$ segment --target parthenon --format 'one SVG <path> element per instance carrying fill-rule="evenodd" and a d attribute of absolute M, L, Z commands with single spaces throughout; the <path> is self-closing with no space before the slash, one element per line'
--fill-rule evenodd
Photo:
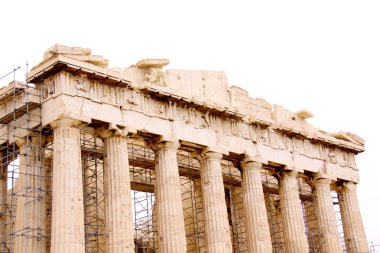
<path fill-rule="evenodd" d="M 330 133 L 313 127 L 307 120 L 314 115 L 306 110 L 292 112 L 279 105 L 272 104 L 261 98 L 251 98 L 246 90 L 236 86 L 229 86 L 225 73 L 220 71 L 176 70 L 166 68 L 170 61 L 165 59 L 144 59 L 125 69 L 108 67 L 108 59 L 92 54 L 90 49 L 55 44 L 45 52 L 42 61 L 28 72 L 24 82 L 15 80 L 0 89 L 0 134 L 1 182 L 0 252 L 31 253 L 41 252 L 64 253 L 133 253 L 229 253 L 233 252 L 266 253 L 317 253 L 368 253 L 369 249 L 360 213 L 356 191 L 360 176 L 354 156 L 364 151 L 364 140 L 354 133 L 346 132 Z"/>

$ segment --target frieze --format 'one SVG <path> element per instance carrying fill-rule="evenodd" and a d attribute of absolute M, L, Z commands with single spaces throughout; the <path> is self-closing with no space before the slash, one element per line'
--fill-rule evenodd
<path fill-rule="evenodd" d="M 213 113 L 209 110 L 206 112 L 205 119 L 207 120 L 209 127 L 218 133 L 219 133 L 223 132 L 222 123 L 222 119 L 217 114 Z"/>
<path fill-rule="evenodd" d="M 148 115 L 157 117 L 167 119 L 167 112 L 168 104 L 167 106 L 168 101 L 155 100 L 151 99 L 149 101 L 149 106 L 150 110 L 148 113 Z"/>
<path fill-rule="evenodd" d="M 256 125 L 250 125 L 249 130 L 249 135 L 251 140 L 255 143 L 257 143 L 258 139 L 258 133 L 257 128 L 260 126 Z"/>
<path fill-rule="evenodd" d="M 285 143 L 286 139 L 286 135 L 285 137 L 282 133 L 276 131 L 273 129 L 269 129 L 269 141 L 271 146 L 276 149 L 280 149 L 282 150 L 286 149 Z"/>
<path fill-rule="evenodd" d="M 86 75 L 79 75 L 81 76 L 76 76 L 74 79 L 75 86 L 76 90 L 76 94 L 82 96 L 88 95 L 89 87 L 90 85 L 88 79 L 87 80 Z"/>
<path fill-rule="evenodd" d="M 238 122 L 239 126 L 239 136 L 245 139 L 250 139 L 250 125 L 248 123 L 242 122 Z"/>
<path fill-rule="evenodd" d="M 177 103 L 174 101 L 168 101 L 167 108 L 166 113 L 167 111 L 167 119 L 170 119 L 168 120 L 174 121 L 176 117 L 177 111 L 176 113 L 177 107 Z"/>
<path fill-rule="evenodd" d="M 305 154 L 304 145 L 303 139 L 297 138 L 298 137 L 294 137 L 292 138 L 293 142 L 294 152 L 298 153 L 299 154 Z"/>
<path fill-rule="evenodd" d="M 335 149 L 331 148 L 327 148 L 326 151 L 327 149 L 327 161 L 331 163 L 337 163 L 337 159 Z"/>
<path fill-rule="evenodd" d="M 288 136 L 284 137 L 286 138 L 285 145 L 286 143 L 286 149 L 291 152 L 294 152 L 294 149 L 292 137 Z"/>
<path fill-rule="evenodd" d="M 236 119 L 232 119 L 228 122 L 230 122 L 231 128 L 231 135 L 235 136 L 239 136 L 240 138 L 240 134 L 238 126 L 238 121 Z"/>
<path fill-rule="evenodd" d="M 141 103 L 142 97 L 141 99 L 141 94 L 139 93 L 124 89 L 121 89 L 121 91 L 123 95 L 123 99 L 119 101 L 121 101 L 121 105 L 125 108 L 133 110 L 137 110 L 142 107 L 141 106 L 142 102 Z"/>
<path fill-rule="evenodd" d="M 270 129 L 266 128 L 260 126 L 257 128 L 258 134 L 258 140 L 257 142 L 265 145 L 270 146 L 269 137 L 269 130 Z"/>
<path fill-rule="evenodd" d="M 198 127 L 198 114 L 197 110 L 193 107 L 188 107 L 188 120 L 186 122 L 197 127 Z"/>
<path fill-rule="evenodd" d="M 97 81 L 89 79 L 85 76 L 74 76 L 68 73 L 64 73 L 65 76 L 70 75 L 71 88 L 67 85 L 67 81 L 61 84 L 61 90 L 83 97 L 87 97 L 95 101 L 112 104 L 125 109 L 143 113 L 147 115 L 173 121 L 178 121 L 196 128 L 206 128 L 222 134 L 249 139 L 253 142 L 279 150 L 285 150 L 295 155 L 302 155 L 312 159 L 316 159 L 323 160 L 328 163 L 336 163 L 346 167 L 355 167 L 354 154 L 332 147 L 328 147 L 315 140 L 311 140 L 300 135 L 289 136 L 287 133 L 272 126 L 264 125 L 256 122 L 251 123 L 245 119 L 241 119 L 218 112 L 214 110 L 208 110 L 202 107 L 183 102 L 176 102 L 179 100 L 158 98 L 144 93 L 137 89 L 132 89 L 128 87 L 107 85 Z M 55 78 L 50 78 L 44 80 L 43 87 L 43 94 L 44 98 L 56 92 L 56 85 Z"/>
<path fill-rule="evenodd" d="M 42 93 L 42 99 L 47 99 L 49 97 L 54 95 L 55 93 L 55 85 L 56 81 L 54 76 L 46 79 L 45 79 L 43 83 L 41 84 L 40 89 Z"/>

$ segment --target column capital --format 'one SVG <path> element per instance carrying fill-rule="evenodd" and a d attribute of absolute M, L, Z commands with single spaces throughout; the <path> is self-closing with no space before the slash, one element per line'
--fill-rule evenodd
<path fill-rule="evenodd" d="M 299 173 L 298 171 L 292 170 L 285 170 L 281 172 L 281 177 L 297 177 Z"/>
<path fill-rule="evenodd" d="M 37 145 L 40 140 L 42 143 L 42 135 L 40 139 L 39 136 L 37 133 L 31 131 L 28 135 L 29 136 L 18 138 L 15 141 L 15 142 L 18 147 L 21 148 L 28 144 L 28 143 L 33 145 Z"/>
<path fill-rule="evenodd" d="M 20 148 L 21 148 L 26 145 L 28 141 L 26 137 L 22 137 L 24 138 L 17 138 L 15 141 L 16 145 Z"/>
<path fill-rule="evenodd" d="M 127 127 L 121 126 L 119 126 L 115 124 L 108 124 L 107 126 L 103 126 L 95 129 L 95 135 L 99 136 L 100 138 L 104 139 L 112 137 L 125 137 L 128 135 L 128 131 Z"/>
<path fill-rule="evenodd" d="M 244 170 L 254 169 L 259 170 L 261 169 L 263 164 L 261 162 L 250 159 L 248 158 L 250 157 L 245 157 L 240 163 L 241 168 Z"/>
<path fill-rule="evenodd" d="M 164 140 L 165 141 L 160 141 L 153 143 L 152 142 L 149 146 L 155 151 L 163 149 L 164 150 L 170 150 L 177 151 L 180 146 L 180 144 L 178 140 L 174 140 L 170 141 Z"/>
<path fill-rule="evenodd" d="M 326 184 L 331 185 L 333 181 L 331 178 L 323 177 L 319 174 L 316 174 L 312 179 L 311 181 L 313 185 L 320 184 Z"/>
<path fill-rule="evenodd" d="M 58 128 L 73 127 L 78 127 L 83 124 L 85 124 L 82 121 L 71 118 L 61 118 L 63 119 L 58 119 L 50 123 L 51 127 L 54 129 Z"/>
<path fill-rule="evenodd" d="M 331 185 L 332 181 L 331 179 L 323 178 L 317 178 L 319 179 L 315 179 L 314 182 L 320 184 L 326 184 Z"/>
<path fill-rule="evenodd" d="M 338 186 L 338 190 L 340 191 L 347 192 L 356 192 L 356 188 L 357 184 L 353 182 L 347 181 L 349 182 L 343 182 L 339 188 Z"/>
<path fill-rule="evenodd" d="M 202 149 L 201 157 L 204 158 L 208 158 L 222 160 L 223 156 L 223 154 L 218 152 L 207 150 L 209 149 L 204 149 L 203 151 Z"/>

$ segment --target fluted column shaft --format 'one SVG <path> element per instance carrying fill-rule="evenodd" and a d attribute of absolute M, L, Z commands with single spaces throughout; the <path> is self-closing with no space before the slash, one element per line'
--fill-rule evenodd
<path fill-rule="evenodd" d="M 129 168 L 128 153 L 127 140 L 125 136 L 120 134 L 115 135 L 109 131 L 102 131 L 101 136 L 104 141 L 105 154 L 104 163 L 104 181 L 105 203 L 105 215 L 106 231 L 109 235 L 106 239 L 106 252 L 111 253 L 133 253 L 134 251 L 133 215 L 131 203 L 131 190 Z"/>
<path fill-rule="evenodd" d="M 243 196 L 243 201 L 245 214 L 248 246 L 248 251 L 251 253 L 263 253 L 272 252 L 272 246 L 270 232 L 267 215 L 260 171 L 262 164 L 258 162 L 248 161 L 243 161 L 241 165 L 243 172 L 242 182 Z"/>
<path fill-rule="evenodd" d="M 330 190 L 331 180 L 329 179 L 317 179 L 314 183 L 314 187 L 313 187 L 315 198 L 314 200 L 319 232 L 320 233 L 321 247 L 321 253 L 342 253 L 342 249 L 335 212 L 333 204 L 333 200 L 331 194 L 331 188 Z"/>
<path fill-rule="evenodd" d="M 356 192 L 356 184 L 351 182 L 346 182 L 340 189 L 338 194 L 339 198 L 339 202 L 341 215 L 343 226 L 345 242 L 346 249 L 348 253 L 368 253 L 369 249 L 361 216 L 357 197 Z"/>
<path fill-rule="evenodd" d="M 83 184 L 82 177 L 81 156 L 80 129 L 76 127 L 81 123 L 71 119 L 63 119 L 55 121 L 51 124 L 54 130 L 54 137 L 53 172 L 52 195 L 52 204 L 51 253 L 65 253 L 70 252 L 81 253 L 85 253 L 84 213 L 83 194 Z"/>
<path fill-rule="evenodd" d="M 45 172 L 45 168 L 42 162 L 42 155 L 40 147 L 40 137 L 31 133 L 30 137 L 22 139 L 18 139 L 17 143 L 20 149 L 19 178 L 17 184 L 17 195 L 16 210 L 15 231 L 17 235 L 14 240 L 14 248 L 15 252 L 46 252 L 46 195 Z"/>
<path fill-rule="evenodd" d="M 23 231 L 23 228 L 27 226 L 26 222 L 25 211 L 25 196 L 23 196 L 23 192 L 25 181 L 25 176 L 27 168 L 26 166 L 27 162 L 26 151 L 27 146 L 27 142 L 26 138 L 22 138 L 17 140 L 17 144 L 20 149 L 19 162 L 19 177 L 16 181 L 15 186 L 13 190 L 16 196 L 20 196 L 16 200 L 16 211 L 14 221 L 14 225 L 12 231 L 14 233 L 13 238 L 13 250 L 16 252 L 21 252 L 24 248 L 25 242 L 25 238 L 21 235 Z"/>
<path fill-rule="evenodd" d="M 0 211 L 2 215 L 1 214 L 0 221 L 0 252 L 5 251 L 6 251 L 7 231 L 7 219 L 6 221 L 7 215 L 6 216 L 7 208 L 7 163 L 3 153 L 1 151 L 0 154 Z"/>
<path fill-rule="evenodd" d="M 286 249 L 286 252 L 297 253 L 307 253 L 309 252 L 305 230 L 303 217 L 301 203 L 299 196 L 299 193 L 297 177 L 297 172 L 290 171 L 288 172 L 283 172 L 280 181 L 279 190 L 281 211 L 283 222 L 284 233 Z"/>
<path fill-rule="evenodd" d="M 206 152 L 202 154 L 201 165 L 201 174 L 203 198 L 203 202 L 206 237 L 206 245 L 207 253 L 232 253 L 232 246 L 225 198 L 225 194 L 222 173 L 221 162 L 223 155 L 215 152 Z"/>
<path fill-rule="evenodd" d="M 178 167 L 177 158 L 177 150 L 179 146 L 178 142 L 173 142 L 166 141 L 156 144 L 154 148 L 155 152 L 155 170 L 156 174 L 155 191 L 157 212 L 158 230 L 158 235 L 159 239 L 158 244 L 160 253 L 181 253 L 186 252 L 186 242 L 184 220 Z"/>

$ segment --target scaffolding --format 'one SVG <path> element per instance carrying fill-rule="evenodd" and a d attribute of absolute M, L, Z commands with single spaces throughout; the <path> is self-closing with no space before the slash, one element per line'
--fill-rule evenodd
<path fill-rule="evenodd" d="M 150 253 L 157 252 L 157 221 L 155 217 L 154 204 L 154 184 L 155 180 L 154 167 L 154 152 L 150 149 L 144 147 L 138 140 L 133 140 L 128 147 L 128 152 L 130 173 L 132 193 L 132 205 L 134 213 L 133 218 L 134 218 L 135 242 L 136 252 L 141 253 Z"/>
<path fill-rule="evenodd" d="M 343 226 L 340 209 L 339 202 L 338 192 L 336 191 L 332 191 L 331 193 L 333 200 L 334 208 L 336 216 L 336 218 L 338 226 L 338 230 L 341 243 L 342 247 L 344 253 L 348 251 L 347 250 L 345 244 L 345 240 L 344 235 Z"/>
<path fill-rule="evenodd" d="M 375 243 L 371 241 L 367 244 L 369 244 L 369 247 L 370 253 L 379 253 L 380 251 L 380 244 L 375 244 Z"/>
<path fill-rule="evenodd" d="M 50 173 L 52 153 L 52 148 L 44 137 L 46 130 L 41 128 L 41 101 L 40 92 L 31 84 L 16 81 L 16 72 L 20 70 L 20 66 L 1 78 L 13 76 L 13 80 L 8 86 L 1 88 L 0 120 L 1 182 L 1 225 L 0 252 L 20 252 L 29 247 L 33 241 L 38 241 L 38 249 L 50 247 L 50 202 Z M 31 211 L 36 211 L 36 217 L 30 217 Z M 16 213 L 18 218 L 16 223 Z M 43 221 L 39 218 L 43 217 Z"/>
<path fill-rule="evenodd" d="M 264 194 L 269 226 L 271 235 L 273 251 L 275 253 L 279 253 L 286 252 L 285 249 L 284 233 L 283 228 L 281 210 L 280 206 L 279 189 L 278 181 L 273 174 L 273 170 L 262 169 L 261 177 L 263 184 Z"/>
<path fill-rule="evenodd" d="M 310 177 L 305 176 L 298 178 L 298 185 L 301 202 L 302 211 L 305 227 L 305 232 L 310 253 L 316 253 L 321 252 L 322 249 L 321 244 L 325 242 L 323 242 L 323 238 L 320 234 L 318 224 L 315 207 L 314 205 L 315 195 L 313 192 L 312 186 L 310 182 Z"/>
<path fill-rule="evenodd" d="M 94 137 L 91 129 L 82 128 L 81 133 L 81 150 L 83 189 L 84 215 L 85 243 L 86 253 L 101 253 L 105 252 L 105 224 L 104 201 L 103 169 L 103 143 L 101 139 Z"/>

